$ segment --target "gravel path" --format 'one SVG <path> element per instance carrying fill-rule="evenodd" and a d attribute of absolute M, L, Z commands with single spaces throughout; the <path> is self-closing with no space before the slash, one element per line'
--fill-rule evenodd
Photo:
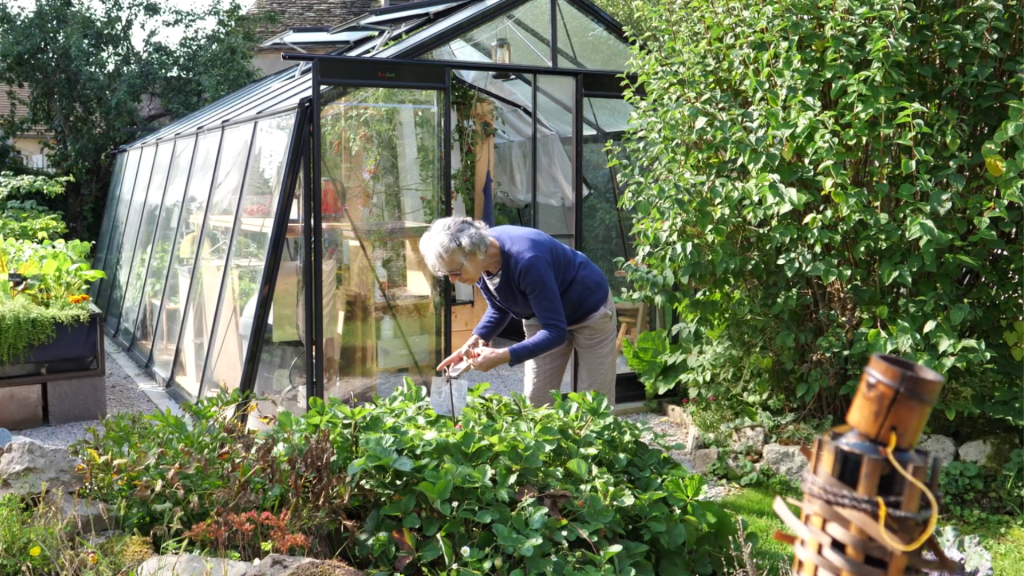
<path fill-rule="evenodd" d="M 156 407 L 147 395 L 121 367 L 108 352 L 105 357 L 107 394 L 107 414 L 112 415 L 125 412 L 150 413 Z M 54 426 L 48 426 L 18 431 L 12 431 L 14 435 L 27 437 L 47 445 L 56 446 L 67 446 L 76 441 L 88 437 L 87 429 L 95 427 L 101 431 L 102 427 L 100 420 L 93 420 Z"/>
<path fill-rule="evenodd" d="M 667 444 L 680 443 L 685 443 L 686 438 L 683 429 L 668 418 L 660 414 L 647 412 L 619 416 L 624 419 L 635 423 L 647 425 L 652 434 L 643 436 L 644 440 L 650 443 L 653 439 L 653 434 L 664 434 L 663 443 Z M 720 501 L 726 495 L 739 491 L 710 476 L 704 476 L 707 484 L 702 500 Z M 675 460 L 680 463 L 688 470 L 693 472 L 693 462 L 682 450 L 672 450 L 667 453 Z"/>

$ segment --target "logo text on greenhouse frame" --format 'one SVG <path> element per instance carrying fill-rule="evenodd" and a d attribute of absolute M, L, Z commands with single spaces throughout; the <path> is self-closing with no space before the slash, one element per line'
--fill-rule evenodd
<path fill-rule="evenodd" d="M 392 78 L 396 77 L 394 72 L 378 72 L 378 78 Z"/>

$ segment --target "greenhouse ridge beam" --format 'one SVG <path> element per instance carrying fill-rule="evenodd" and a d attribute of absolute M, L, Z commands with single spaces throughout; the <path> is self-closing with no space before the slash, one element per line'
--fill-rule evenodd
<path fill-rule="evenodd" d="M 543 66 L 507 65 L 501 64 L 455 61 L 414 60 L 394 58 L 379 58 L 322 54 L 295 53 L 287 52 L 281 55 L 282 60 L 307 62 L 320 61 L 333 61 L 361 66 L 377 64 L 383 66 L 409 66 L 419 68 L 443 68 L 484 72 L 505 72 L 511 74 L 536 74 L 556 76 L 582 77 L 584 82 L 592 86 L 609 86 L 609 82 L 621 82 L 623 77 L 634 83 L 638 80 L 635 74 L 600 70 L 555 68 Z M 325 84 L 331 84 L 330 79 L 321 77 L 320 81 Z M 423 86 L 433 88 L 434 84 L 423 83 Z M 586 95 L 591 95 L 591 90 L 585 90 Z M 600 93 L 594 92 L 594 97 Z M 621 89 L 618 93 L 621 98 Z M 395 82 L 388 85 L 394 86 Z"/>

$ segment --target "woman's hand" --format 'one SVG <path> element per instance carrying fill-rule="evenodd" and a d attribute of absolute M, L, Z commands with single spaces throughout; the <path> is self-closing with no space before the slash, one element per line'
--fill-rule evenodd
<path fill-rule="evenodd" d="M 454 352 L 437 366 L 437 371 L 442 372 L 447 367 L 457 364 L 465 359 L 472 357 L 475 350 L 487 344 L 483 340 L 474 334 L 469 339 L 466 344 Z"/>
<path fill-rule="evenodd" d="M 482 372 L 486 372 L 500 365 L 510 363 L 510 354 L 507 348 L 496 349 L 484 346 L 482 346 L 471 351 L 467 357 L 470 365 L 477 370 Z"/>

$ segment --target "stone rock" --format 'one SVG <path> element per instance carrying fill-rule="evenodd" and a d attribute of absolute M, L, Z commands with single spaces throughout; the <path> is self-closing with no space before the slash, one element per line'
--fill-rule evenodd
<path fill-rule="evenodd" d="M 292 570 L 297 566 L 316 561 L 309 558 L 271 554 L 254 564 L 252 568 L 246 572 L 246 576 L 281 576 L 285 574 L 291 574 Z"/>
<path fill-rule="evenodd" d="M 167 555 L 151 557 L 142 563 L 136 570 L 137 576 L 245 576 L 248 570 L 254 566 L 250 563 L 218 558 L 210 558 L 187 554 L 180 555 Z"/>
<path fill-rule="evenodd" d="M 11 494 L 26 496 L 42 493 L 44 484 L 47 490 L 73 492 L 82 486 L 82 477 L 76 471 L 76 467 L 79 463 L 66 448 L 46 446 L 33 440 L 13 441 L 0 456 L 0 496 Z"/>
<path fill-rule="evenodd" d="M 79 498 L 73 495 L 57 491 L 47 491 L 44 498 L 47 505 L 56 510 L 60 518 L 64 522 L 75 526 L 78 534 L 85 535 L 96 534 L 110 530 L 116 527 L 116 519 L 111 509 L 105 504 L 101 502 Z"/>
<path fill-rule="evenodd" d="M 972 462 L 980 466 L 986 464 L 992 452 L 992 443 L 988 440 L 975 440 L 963 444 L 959 449 L 959 455 L 961 460 L 967 462 Z"/>
<path fill-rule="evenodd" d="M 941 465 L 945 465 L 954 461 L 957 455 L 957 449 L 953 440 L 947 436 L 939 435 L 922 435 L 921 440 L 918 445 L 919 449 L 923 450 L 939 460 Z"/>
<path fill-rule="evenodd" d="M 807 459 L 801 454 L 799 446 L 786 446 L 774 443 L 764 446 L 762 453 L 762 463 L 779 475 L 784 476 L 795 482 L 799 481 L 808 464 Z"/>
<path fill-rule="evenodd" d="M 682 429 L 680 436 L 684 437 L 685 451 L 688 454 L 693 454 L 698 450 L 704 448 L 704 444 L 702 436 L 699 429 L 695 424 L 690 413 L 680 406 L 666 403 L 663 407 L 664 414 L 674 423 Z"/>
<path fill-rule="evenodd" d="M 743 453 L 749 451 L 759 453 L 763 450 L 766 440 L 766 432 L 764 428 L 759 426 L 739 428 L 733 432 L 731 450 L 737 453 Z"/>
<path fill-rule="evenodd" d="M 695 473 L 702 474 L 706 473 L 708 469 L 719 457 L 719 449 L 715 448 L 711 448 L 709 449 L 700 449 L 695 451 L 692 458 L 693 464 L 693 470 Z"/>
<path fill-rule="evenodd" d="M 247 572 L 244 576 L 362 576 L 363 573 L 342 563 L 335 561 L 320 561 L 308 558 L 272 554 L 257 563 Z"/>

